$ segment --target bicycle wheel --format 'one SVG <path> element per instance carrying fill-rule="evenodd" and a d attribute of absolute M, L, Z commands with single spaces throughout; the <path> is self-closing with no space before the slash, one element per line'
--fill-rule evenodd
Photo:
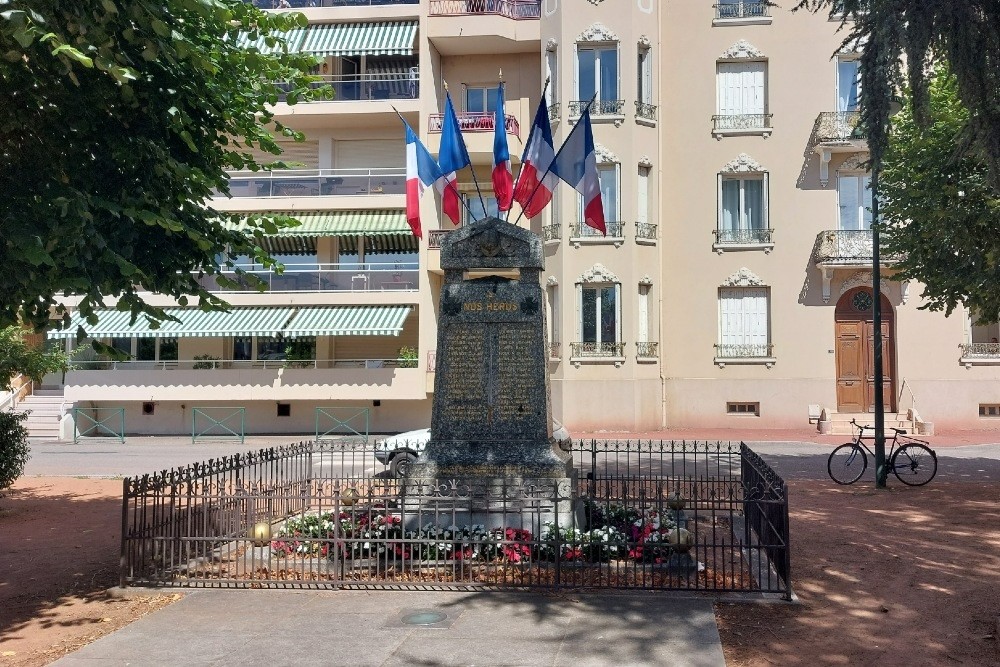
<path fill-rule="evenodd" d="M 927 447 L 921 444 L 910 443 L 899 448 L 893 456 L 890 464 L 895 476 L 903 483 L 912 486 L 923 486 L 933 479 L 937 471 L 937 465 L 936 454 Z"/>
<path fill-rule="evenodd" d="M 854 443 L 847 443 L 836 448 L 830 455 L 828 459 L 828 474 L 836 483 L 844 485 L 853 484 L 864 474 L 868 464 L 866 454 L 862 447 Z"/>

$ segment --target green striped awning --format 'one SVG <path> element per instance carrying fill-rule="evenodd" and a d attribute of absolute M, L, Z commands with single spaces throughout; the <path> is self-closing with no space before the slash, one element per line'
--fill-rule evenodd
<path fill-rule="evenodd" d="M 282 48 L 280 44 L 276 44 L 272 47 L 267 45 L 265 38 L 260 37 L 252 41 L 247 33 L 241 33 L 236 41 L 236 45 L 241 48 L 248 49 L 255 49 L 265 55 L 269 55 L 282 52 Z M 293 28 L 287 31 L 277 31 L 272 35 L 284 39 L 287 45 L 287 51 L 290 53 L 298 53 L 306 33 L 306 28 Z"/>
<path fill-rule="evenodd" d="M 155 330 L 145 316 L 141 315 L 130 325 L 131 313 L 114 310 L 97 311 L 98 321 L 96 325 L 90 325 L 79 315 L 74 316 L 69 328 L 47 332 L 47 338 L 75 338 L 78 326 L 82 326 L 90 338 L 115 337 L 208 337 L 260 335 L 271 336 L 280 334 L 295 309 L 287 307 L 275 308 L 235 308 L 228 312 L 214 311 L 208 312 L 190 308 L 165 308 L 166 314 L 177 317 L 179 321 L 165 320 Z"/>
<path fill-rule="evenodd" d="M 295 218 L 302 224 L 296 227 L 280 228 L 275 236 L 354 236 L 363 235 L 370 236 L 403 234 L 412 235 L 411 229 L 406 221 L 404 209 L 359 209 L 355 210 L 273 212 L 273 214 L 290 216 Z"/>
<path fill-rule="evenodd" d="M 411 310 L 411 306 L 354 306 L 352 307 L 311 307 L 301 308 L 285 330 L 285 336 L 353 335 L 399 335 L 403 328 L 403 324 Z"/>
<path fill-rule="evenodd" d="M 300 48 L 304 52 L 319 56 L 388 55 L 412 55 L 418 25 L 417 21 L 383 21 L 379 22 L 315 24 L 309 26 Z"/>
<path fill-rule="evenodd" d="M 311 256 L 317 254 L 316 236 L 265 236 L 262 240 L 262 245 L 267 252 L 273 255 L 292 255 Z"/>
<path fill-rule="evenodd" d="M 418 251 L 418 241 L 409 231 L 402 234 L 391 234 L 367 236 L 365 242 L 366 252 L 376 252 L 390 254 L 398 254 Z M 358 236 L 346 236 L 340 238 L 338 245 L 340 255 L 354 254 L 358 253 Z"/>

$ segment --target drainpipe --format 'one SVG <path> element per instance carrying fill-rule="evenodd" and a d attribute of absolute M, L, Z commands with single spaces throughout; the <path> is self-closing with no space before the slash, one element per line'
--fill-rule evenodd
<path fill-rule="evenodd" d="M 656 209 L 660 236 L 657 247 L 659 254 L 658 271 L 659 297 L 658 302 L 660 351 L 659 368 L 661 387 L 661 429 L 665 429 L 668 425 L 667 414 L 666 379 L 664 364 L 666 346 L 665 341 L 664 293 L 665 289 L 663 255 L 666 247 L 664 241 L 666 227 L 664 223 L 664 181 L 662 177 L 663 165 L 663 138 L 660 134 L 659 129 L 668 127 L 662 120 L 657 125 L 656 175 L 657 193 L 657 204 Z M 655 52 L 659 58 L 664 41 L 663 36 L 664 17 L 657 15 L 656 19 L 657 31 L 657 40 Z M 663 77 L 665 69 L 661 67 L 654 67 L 658 77 Z M 666 11 L 665 3 L 657 3 L 657 13 Z M 661 80 L 660 84 L 653 89 L 661 92 L 665 89 Z M 663 109 L 662 99 L 658 99 L 659 108 Z"/>

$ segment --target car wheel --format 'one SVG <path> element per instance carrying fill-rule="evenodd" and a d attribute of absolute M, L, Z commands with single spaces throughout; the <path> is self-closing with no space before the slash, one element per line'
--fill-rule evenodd
<path fill-rule="evenodd" d="M 415 454 L 407 452 L 396 455 L 391 461 L 389 467 L 391 476 L 399 478 L 405 477 L 408 474 L 412 464 L 417 458 Z"/>

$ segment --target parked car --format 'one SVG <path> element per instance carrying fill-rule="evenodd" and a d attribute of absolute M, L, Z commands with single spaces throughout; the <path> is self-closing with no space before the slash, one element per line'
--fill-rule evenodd
<path fill-rule="evenodd" d="M 409 467 L 424 449 L 430 438 L 430 428 L 425 428 L 401 433 L 393 436 L 376 440 L 374 446 L 375 458 L 381 463 L 389 466 L 390 474 L 395 477 L 403 477 L 408 471 Z M 553 419 L 553 437 L 558 442 L 567 442 L 571 439 L 569 432 L 557 421 Z"/>

